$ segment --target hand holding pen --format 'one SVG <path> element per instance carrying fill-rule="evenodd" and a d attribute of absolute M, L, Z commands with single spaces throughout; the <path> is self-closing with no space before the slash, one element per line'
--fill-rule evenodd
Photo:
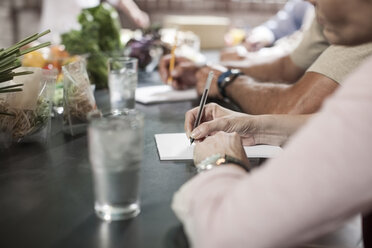
<path fill-rule="evenodd" d="M 203 93 L 201 99 L 199 106 L 199 109 L 197 117 L 194 123 L 194 130 L 200 123 L 201 117 L 202 117 L 205 104 L 207 99 L 210 86 L 214 75 L 213 71 L 210 71 L 208 75 L 208 76 Z M 194 141 L 194 139 L 192 138 L 190 138 L 190 143 L 191 145 Z"/>
<path fill-rule="evenodd" d="M 171 50 L 171 57 L 169 65 L 169 75 L 167 80 L 167 84 L 170 85 L 172 84 L 173 80 L 172 74 L 175 66 L 175 51 L 177 47 L 178 37 L 177 33 L 176 32 L 174 43 Z"/>

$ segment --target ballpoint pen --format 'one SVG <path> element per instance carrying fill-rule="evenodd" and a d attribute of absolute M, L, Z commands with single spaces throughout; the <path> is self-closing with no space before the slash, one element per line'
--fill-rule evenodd
<path fill-rule="evenodd" d="M 195 120 L 193 129 L 195 129 L 200 123 L 200 122 L 204 108 L 208 94 L 211 83 L 214 75 L 213 71 L 210 71 L 208 75 L 208 77 L 206 83 L 201 99 L 199 106 L 199 109 L 196 120 Z M 190 145 L 194 142 L 194 138 L 190 138 Z"/>
<path fill-rule="evenodd" d="M 175 50 L 177 46 L 178 39 L 177 38 L 177 32 L 176 34 L 173 46 L 171 50 L 171 57 L 169 65 L 169 75 L 167 80 L 167 84 L 170 85 L 171 85 L 173 80 L 172 75 L 173 69 L 174 71 L 175 61 Z"/>

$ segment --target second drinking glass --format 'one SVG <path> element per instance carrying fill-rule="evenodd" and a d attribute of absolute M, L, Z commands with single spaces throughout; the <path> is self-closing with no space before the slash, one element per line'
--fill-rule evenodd
<path fill-rule="evenodd" d="M 111 112 L 114 114 L 118 114 L 132 110 L 135 108 L 135 93 L 137 85 L 138 80 L 137 69 L 138 60 L 136 58 L 124 57 L 119 57 L 115 58 L 111 58 L 108 60 L 109 78 L 109 88 L 110 96 Z"/>

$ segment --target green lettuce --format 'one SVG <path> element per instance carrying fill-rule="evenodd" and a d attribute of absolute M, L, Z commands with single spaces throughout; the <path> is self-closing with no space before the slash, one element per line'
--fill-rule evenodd
<path fill-rule="evenodd" d="M 117 11 L 112 6 L 107 3 L 102 3 L 96 7 L 84 9 L 82 11 L 78 16 L 78 20 L 81 25 L 81 30 L 71 30 L 70 32 L 62 34 L 62 43 L 70 54 L 87 54 L 87 69 L 92 83 L 96 84 L 96 88 L 107 88 L 107 59 L 110 54 L 121 54 L 124 48 L 124 47 L 120 39 L 120 30 L 121 28 Z"/>

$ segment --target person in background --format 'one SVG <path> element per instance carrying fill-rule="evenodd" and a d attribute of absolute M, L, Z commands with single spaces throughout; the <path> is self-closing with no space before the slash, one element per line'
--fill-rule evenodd
<path fill-rule="evenodd" d="M 249 58 L 254 59 L 263 55 L 257 52 L 262 48 L 273 46 L 275 42 L 282 38 L 287 37 L 284 42 L 291 43 L 290 45 L 295 47 L 299 42 L 301 40 L 303 31 L 309 27 L 314 13 L 314 9 L 312 5 L 303 0 L 289 0 L 281 10 L 273 17 L 264 23 L 254 28 L 245 36 L 240 33 L 245 32 L 238 29 L 233 29 L 225 35 L 225 41 L 228 46 L 237 45 L 236 36 L 243 36 L 244 38 L 240 46 L 227 48 L 222 51 L 220 56 L 222 60 L 240 60 Z M 289 50 L 284 47 L 281 46 L 281 50 Z M 274 49 L 269 49 L 267 53 L 270 54 L 270 50 Z M 277 50 L 274 54 L 278 54 Z"/>
<path fill-rule="evenodd" d="M 110 3 L 112 1 L 115 6 L 117 6 L 117 9 L 121 11 L 134 23 L 137 28 L 146 28 L 150 26 L 150 20 L 148 14 L 140 9 L 133 0 L 106 0 Z"/>
<path fill-rule="evenodd" d="M 324 105 L 319 114 L 310 121 L 290 142 L 282 154 L 248 174 L 242 168 L 249 168 L 239 135 L 220 132 L 195 145 L 194 160 L 197 167 L 204 171 L 189 181 L 174 195 L 172 207 L 178 217 L 182 222 L 193 248 L 243 247 L 267 248 L 291 247 L 311 240 L 319 236 L 335 230 L 351 217 L 359 213 L 366 215 L 372 211 L 372 173 L 370 145 L 372 138 L 372 86 L 371 79 L 372 57 L 369 57 L 363 64 L 347 78 L 345 84 Z M 372 0 L 310 0 L 317 7 L 317 19 L 324 24 L 324 33 L 331 43 L 351 46 L 372 41 L 372 23 L 370 19 L 372 12 Z M 219 166 L 215 163 L 223 154 L 235 158 Z M 365 247 L 371 247 L 370 243 L 364 243 Z"/>
<path fill-rule="evenodd" d="M 310 114 L 318 111 L 324 99 L 332 94 L 347 75 L 352 71 L 367 57 L 372 53 L 372 42 L 358 46 L 350 47 L 329 44 L 323 33 L 323 25 L 314 20 L 310 28 L 305 32 L 303 40 L 297 48 L 290 54 L 270 62 L 256 65 L 238 62 L 228 62 L 215 66 L 209 66 L 199 67 L 186 59 L 177 57 L 175 68 L 172 72 L 172 85 L 176 90 L 196 86 L 199 95 L 203 92 L 205 82 L 209 71 L 213 70 L 215 75 L 208 96 L 221 99 L 228 98 L 238 105 L 243 112 L 250 114 Z M 167 55 L 162 58 L 159 64 L 159 74 L 165 83 L 169 73 L 168 69 L 170 57 Z M 239 71 L 231 69 L 239 69 Z"/>
<path fill-rule="evenodd" d="M 73 29 L 79 29 L 79 24 L 77 18 L 82 9 L 97 6 L 100 2 L 100 0 L 62 0 L 64 1 L 56 0 L 43 0 L 41 17 L 40 24 L 40 30 L 44 31 L 50 28 L 52 37 L 52 42 L 56 44 L 60 43 L 60 35 Z M 108 0 L 106 1 L 113 5 L 118 9 L 124 12 L 135 24 L 138 28 L 145 28 L 149 26 L 149 16 L 138 7 L 133 0 Z M 49 36 L 44 39 L 49 39 Z"/>
<path fill-rule="evenodd" d="M 264 23 L 252 29 L 246 36 L 243 43 L 247 50 L 251 52 L 256 51 L 264 47 L 271 46 L 279 39 L 292 34 L 303 27 L 307 20 L 306 17 L 308 11 L 312 12 L 313 6 L 307 2 L 303 0 L 289 0 L 281 10 L 273 17 Z"/>

